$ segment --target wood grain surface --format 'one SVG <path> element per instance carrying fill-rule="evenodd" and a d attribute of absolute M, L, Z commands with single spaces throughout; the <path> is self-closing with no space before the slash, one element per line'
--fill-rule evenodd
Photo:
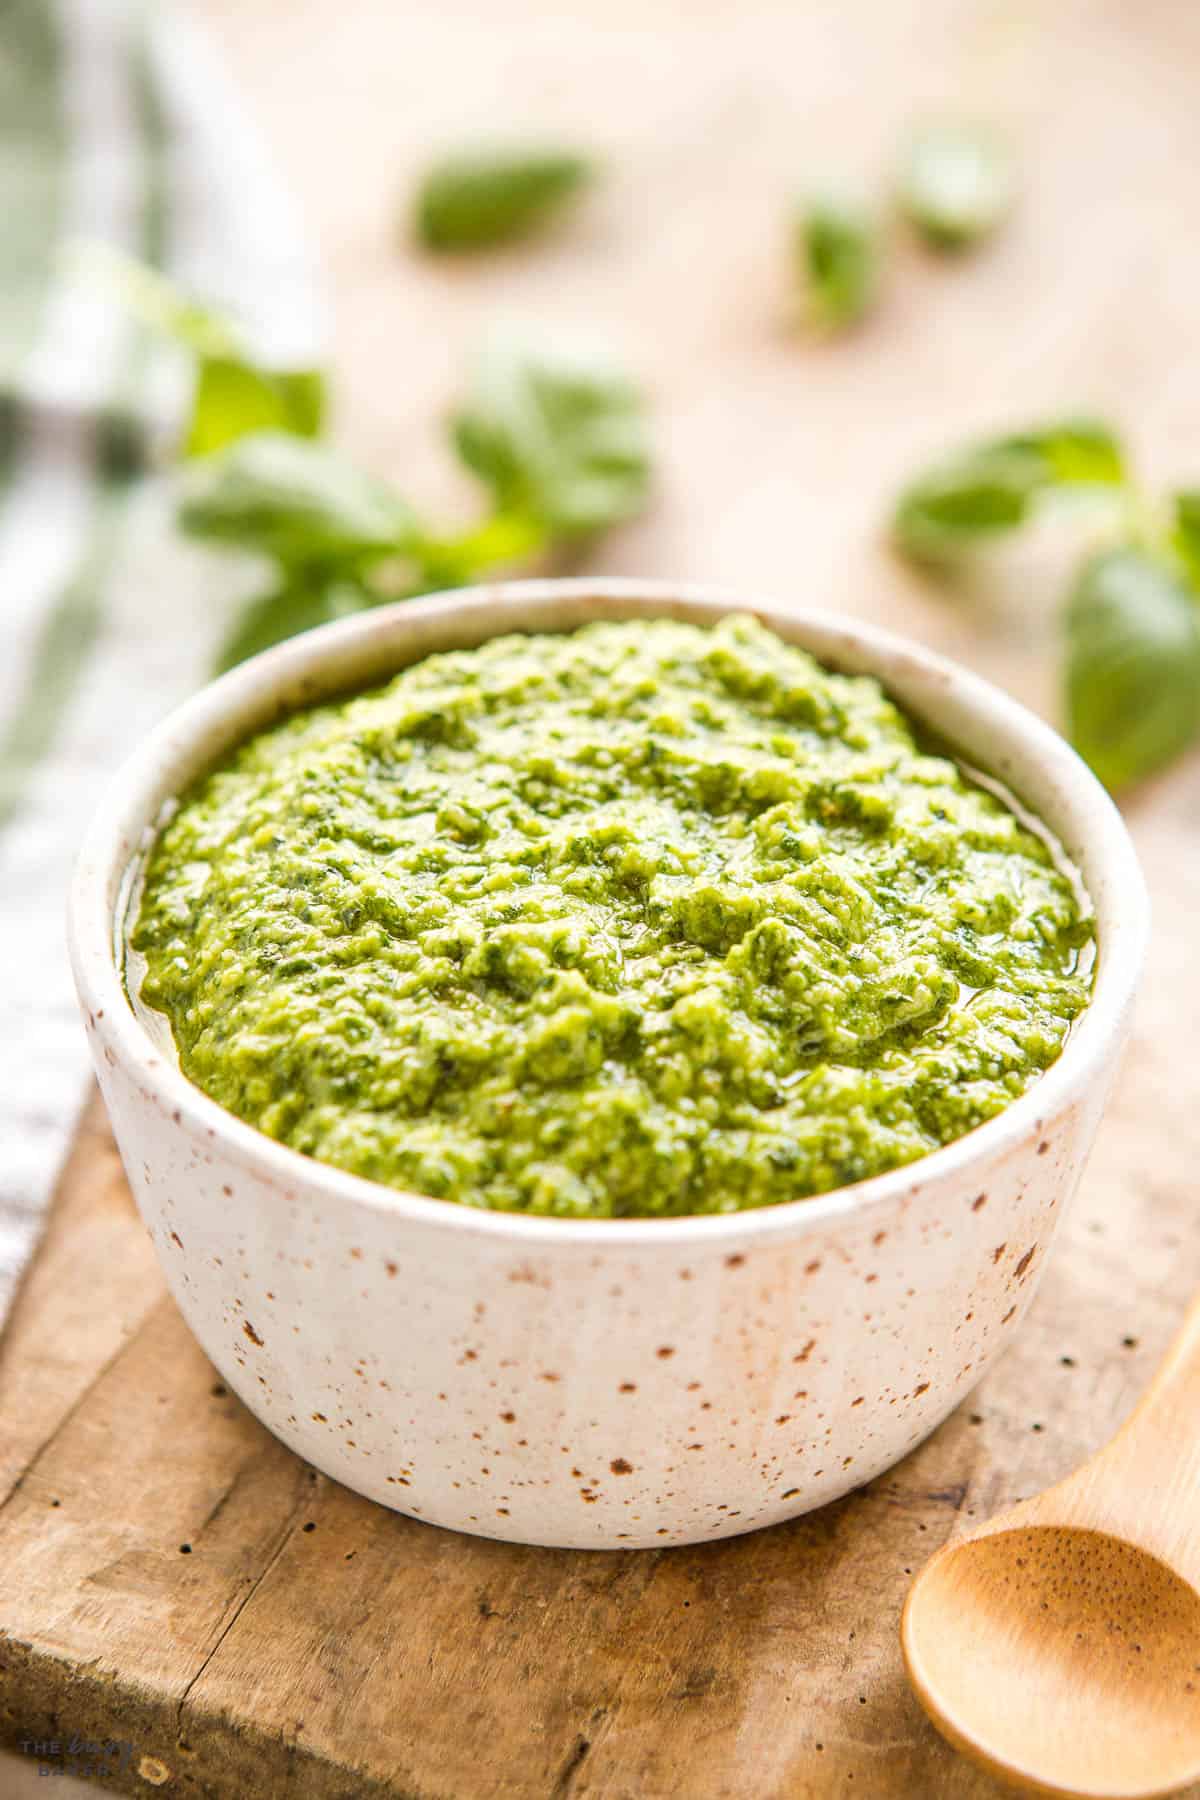
<path fill-rule="evenodd" d="M 653 512 L 598 551 L 595 568 L 720 582 L 881 619 L 922 636 L 1052 711 L 1057 536 L 1007 558 L 968 592 L 934 591 L 897 567 L 879 539 L 889 496 L 922 459 L 974 431 L 1088 407 L 1121 423 L 1151 478 L 1200 476 L 1200 235 L 1194 229 L 1200 10 L 1172 0 L 967 4 L 965 0 L 707 0 L 443 1 L 429 9 L 381 0 L 206 0 L 203 8 L 315 227 L 332 281 L 341 436 L 424 505 L 469 506 L 438 431 L 471 344 L 497 314 L 602 328 L 619 340 L 653 396 L 661 475 Z M 1194 1067 L 1200 758 L 1129 803 L 1156 906 L 1155 942 L 1132 1054 L 1032 1317 L 996 1372 L 918 1453 L 848 1500 L 786 1527 L 698 1549 L 608 1555 L 544 1552 L 460 1538 L 390 1514 L 321 1479 L 266 1435 L 220 1386 L 167 1298 L 100 1117 L 89 1114 L 0 1355 L 0 1738 L 103 1735 L 135 1746 L 124 1788 L 234 1799 L 389 1796 L 389 1800 L 767 1800 L 822 1795 L 981 1800 L 1000 1791 L 953 1756 L 927 1725 L 903 1682 L 896 1627 L 909 1573 L 964 1524 L 1054 1480 L 1105 1439 L 1132 1405 L 1200 1273 L 1192 1226 L 1200 1134 Z M 906 123 L 949 103 L 1001 118 L 1020 142 L 1026 187 L 1011 228 L 978 258 L 943 264 L 897 241 L 879 314 L 850 340 L 813 346 L 790 332 L 781 241 L 788 194 L 805 179 L 845 175 L 877 188 Z M 402 197 L 432 145 L 499 129 L 583 138 L 604 153 L 610 173 L 581 211 L 539 247 L 451 265 L 420 260 L 403 242 Z"/>

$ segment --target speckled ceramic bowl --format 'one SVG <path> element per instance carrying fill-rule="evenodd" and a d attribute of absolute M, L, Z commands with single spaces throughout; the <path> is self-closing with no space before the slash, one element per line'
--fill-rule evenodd
<path fill-rule="evenodd" d="M 1122 821 L 1098 783 L 1057 735 L 998 691 L 910 643 L 828 616 L 776 610 L 742 596 L 604 580 L 515 584 L 404 604 L 316 631 L 258 658 L 203 691 L 173 715 L 125 766 L 86 838 L 71 896 L 71 951 L 95 1064 L 134 1192 L 181 1310 L 222 1377 L 272 1432 L 319 1469 L 378 1501 L 444 1527 L 531 1543 L 602 1548 L 692 1542 L 768 1525 L 832 1500 L 893 1464 L 944 1419 L 1010 1339 L 1028 1305 L 1091 1144 L 1126 1029 L 1148 924 L 1144 885 Z M 302 1157 L 238 1121 L 189 1083 L 133 1015 L 122 981 L 123 918 L 133 871 L 167 800 L 235 743 L 287 710 L 378 679 L 433 649 L 474 644 L 501 631 L 563 629 L 594 618 L 665 614 L 706 622 L 742 609 L 834 665 L 877 675 L 899 700 L 1005 782 L 1051 826 L 1082 873 L 1099 918 L 1095 996 L 1057 1064 L 1001 1116 L 915 1165 L 821 1197 L 728 1216 L 587 1223 L 490 1213 L 387 1189 Z"/>

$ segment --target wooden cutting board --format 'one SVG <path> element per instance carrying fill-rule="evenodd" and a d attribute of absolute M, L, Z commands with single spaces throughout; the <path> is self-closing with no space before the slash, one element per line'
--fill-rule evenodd
<path fill-rule="evenodd" d="M 653 512 L 601 550 L 604 569 L 725 582 L 878 618 L 915 632 L 1051 710 L 1055 541 L 1021 553 L 969 594 L 930 591 L 895 565 L 879 541 L 889 495 L 929 455 L 973 432 L 1086 406 L 1124 424 L 1148 469 L 1163 480 L 1200 477 L 1200 360 L 1194 354 L 1200 235 L 1187 228 L 1200 149 L 1200 12 L 1171 0 L 1070 0 L 1040 8 L 946 0 L 740 1 L 579 0 L 569 8 L 449 0 L 425 9 L 301 0 L 206 0 L 205 9 L 318 230 L 333 283 L 342 436 L 423 504 L 464 504 L 436 432 L 471 341 L 498 311 L 613 327 L 653 393 L 662 473 Z M 1193 1222 L 1200 1137 L 1196 1084 L 1200 758 L 1129 805 L 1154 897 L 1157 932 L 1133 1051 L 1032 1316 L 996 1371 L 921 1450 L 857 1495 L 792 1525 L 699 1549 L 609 1554 L 546 1552 L 458 1537 L 386 1512 L 327 1482 L 273 1441 L 222 1388 L 168 1299 L 98 1109 L 85 1116 L 42 1249 L 0 1347 L 0 1741 L 113 1740 L 130 1746 L 118 1786 L 232 1800 L 381 1796 L 403 1800 L 771 1800 L 813 1795 L 980 1800 L 1000 1791 L 945 1749 L 908 1696 L 895 1634 L 909 1574 L 956 1529 L 1061 1475 L 1110 1434 L 1138 1394 L 1200 1272 Z M 779 235 L 786 194 L 808 172 L 881 177 L 900 131 L 915 112 L 957 96 L 1008 121 L 1026 157 L 1026 195 L 1010 230 L 979 258 L 945 267 L 900 244 L 879 316 L 846 343 L 807 346 L 784 329 Z M 495 123 L 598 141 L 611 174 L 581 215 L 539 250 L 446 267 L 423 262 L 397 243 L 396 200 L 431 143 Z"/>

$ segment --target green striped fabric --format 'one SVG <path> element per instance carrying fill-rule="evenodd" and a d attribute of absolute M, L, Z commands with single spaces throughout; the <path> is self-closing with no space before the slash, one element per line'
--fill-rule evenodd
<path fill-rule="evenodd" d="M 187 384 L 176 355 L 135 327 L 71 245 L 102 241 L 160 267 L 232 315 L 262 356 L 312 366 L 318 359 L 319 323 L 313 279 L 296 219 L 250 126 L 191 20 L 156 0 L 0 0 L 0 599 L 7 630 L 0 672 L 0 942 L 5 946 L 0 1001 L 0 1323 L 38 1229 L 86 1084 L 86 1056 L 67 969 L 62 922 L 65 887 L 84 823 L 106 778 L 137 738 L 202 678 L 223 625 L 222 594 L 207 566 L 172 538 L 163 479 L 151 473 L 178 427 Z"/>
<path fill-rule="evenodd" d="M 0 294 L 0 382 L 5 390 L 33 342 L 52 279 L 56 226 L 62 207 L 67 136 L 60 76 L 59 20 L 44 0 L 4 0 L 0 7 L 0 217 L 4 222 L 4 266 Z"/>

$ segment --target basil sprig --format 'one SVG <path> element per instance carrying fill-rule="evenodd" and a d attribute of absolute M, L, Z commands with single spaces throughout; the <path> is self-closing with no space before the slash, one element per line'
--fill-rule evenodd
<path fill-rule="evenodd" d="M 539 557 L 561 542 L 614 525 L 641 509 L 648 489 L 650 461 L 642 402 L 634 384 L 605 353 L 576 351 L 568 358 L 546 344 L 507 333 L 484 352 L 465 402 L 452 421 L 452 443 L 490 492 L 491 508 L 459 532 L 426 521 L 391 484 L 358 466 L 332 446 L 275 430 L 250 433 L 186 467 L 179 479 L 177 519 L 185 533 L 216 545 L 257 553 L 277 565 L 267 593 L 250 601 L 217 656 L 222 669 L 299 631 L 363 608 L 423 591 L 453 587 Z"/>
<path fill-rule="evenodd" d="M 640 390 L 605 347 L 507 328 L 493 332 L 474 363 L 467 393 L 449 424 L 452 447 L 489 493 L 490 507 L 462 529 L 446 529 L 423 518 L 389 482 L 362 468 L 320 437 L 326 389 L 319 370 L 266 370 L 254 362 L 229 321 L 185 296 L 157 272 L 104 249 L 85 253 L 135 316 L 191 356 L 196 377 L 184 448 L 191 457 L 177 478 L 176 521 L 184 533 L 214 546 L 252 553 L 274 567 L 266 590 L 247 601 L 216 656 L 221 671 L 301 631 L 381 603 L 468 582 L 548 554 L 563 542 L 599 532 L 636 514 L 647 498 L 652 463 Z"/>
<path fill-rule="evenodd" d="M 1117 792 L 1163 768 L 1200 737 L 1200 490 L 1182 490 L 1174 496 L 1166 525 L 1133 483 L 1119 439 L 1104 423 L 1085 419 L 1063 421 L 977 443 L 941 461 L 903 490 L 892 516 L 892 539 L 901 552 L 917 562 L 951 563 L 1017 529 L 1047 507 L 1090 490 L 1111 500 L 1110 543 L 1084 556 L 1071 584 L 1065 610 L 1063 696 L 1067 730 L 1072 742 L 1108 787 Z"/>

